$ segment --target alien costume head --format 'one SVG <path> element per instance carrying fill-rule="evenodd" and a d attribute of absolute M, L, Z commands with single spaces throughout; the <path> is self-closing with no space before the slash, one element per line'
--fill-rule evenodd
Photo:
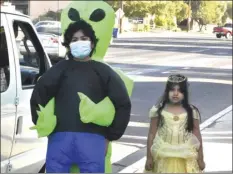
<path fill-rule="evenodd" d="M 104 57 L 107 51 L 112 35 L 113 28 L 115 20 L 115 14 L 113 9 L 110 5 L 103 1 L 72 1 L 62 12 L 61 17 L 62 33 L 64 33 L 66 29 L 71 22 L 74 22 L 79 20 L 82 19 L 89 23 L 93 28 L 95 32 L 96 36 L 99 40 L 97 44 L 96 49 L 92 56 L 93 61 L 94 60 L 102 60 Z"/>

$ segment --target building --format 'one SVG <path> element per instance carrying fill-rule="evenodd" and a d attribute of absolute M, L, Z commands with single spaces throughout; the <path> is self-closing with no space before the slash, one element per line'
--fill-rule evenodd
<path fill-rule="evenodd" d="M 33 1 L 31 0 L 29 6 L 29 14 L 32 20 L 33 19 L 34 19 L 43 14 L 49 11 L 57 11 L 66 7 L 71 1 L 56 1 L 58 0 L 50 1 L 37 1 L 33 0 Z"/>
<path fill-rule="evenodd" d="M 3 2 L 11 2 L 13 6 L 14 4 L 17 11 L 19 11 L 24 14 L 28 15 L 29 13 L 29 2 L 31 1 L 27 0 L 6 0 Z"/>
<path fill-rule="evenodd" d="M 32 20 L 43 14 L 49 11 L 57 11 L 66 7 L 71 1 L 60 1 L 56 0 L 52 1 L 46 1 L 26 0 L 4 0 L 12 3 L 12 5 L 15 5 L 16 9 L 17 10 L 25 14 L 30 16 Z"/>

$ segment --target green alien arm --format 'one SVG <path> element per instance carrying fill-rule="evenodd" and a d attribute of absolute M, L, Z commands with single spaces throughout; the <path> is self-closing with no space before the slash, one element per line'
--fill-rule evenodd
<path fill-rule="evenodd" d="M 40 111 L 37 111 L 38 118 L 35 126 L 34 126 L 29 129 L 34 130 L 36 130 L 39 138 L 41 137 L 45 137 L 51 134 L 55 128 L 56 126 L 57 120 L 55 114 L 54 116 L 55 100 L 53 97 L 44 107 L 40 105 L 39 104 Z"/>
<path fill-rule="evenodd" d="M 54 98 L 59 88 L 60 77 L 62 76 L 63 70 L 67 69 L 66 68 L 66 64 L 65 61 L 58 63 L 52 67 L 45 73 L 41 76 L 34 87 L 30 101 L 32 120 L 35 126 L 30 129 L 35 130 L 36 130 L 38 134 L 39 137 L 47 136 L 51 133 L 54 128 L 56 124 L 56 117 L 54 114 L 55 101 Z"/>

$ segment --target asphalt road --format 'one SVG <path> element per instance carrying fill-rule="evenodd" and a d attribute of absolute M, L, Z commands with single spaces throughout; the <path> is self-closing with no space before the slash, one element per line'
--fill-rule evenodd
<path fill-rule="evenodd" d="M 168 76 L 173 73 L 180 73 L 186 75 L 189 80 L 190 86 L 189 90 L 190 94 L 190 102 L 199 108 L 202 122 L 226 108 L 232 104 L 232 41 L 224 39 L 216 39 L 214 35 L 212 36 L 185 34 L 187 35 L 162 36 L 158 34 L 158 36 L 149 37 L 121 38 L 115 39 L 109 49 L 105 59 L 110 65 L 121 69 L 135 80 L 135 86 L 132 97 L 132 111 L 130 123 L 123 137 L 118 142 L 125 144 L 129 144 L 133 146 L 142 147 L 146 145 L 146 139 L 148 131 L 148 126 L 149 122 L 148 113 L 149 109 L 155 104 L 163 93 L 166 81 Z M 135 155 L 125 160 L 128 164 L 126 166 L 131 164 Z"/>

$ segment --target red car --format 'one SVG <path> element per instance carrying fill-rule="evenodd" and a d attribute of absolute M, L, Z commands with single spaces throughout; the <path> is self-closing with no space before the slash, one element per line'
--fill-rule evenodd
<path fill-rule="evenodd" d="M 215 27 L 213 29 L 213 33 L 215 33 L 217 38 L 221 38 L 222 36 L 226 36 L 224 37 L 228 38 L 232 37 L 232 32 L 233 24 L 231 23 L 227 23 L 223 26 Z"/>

